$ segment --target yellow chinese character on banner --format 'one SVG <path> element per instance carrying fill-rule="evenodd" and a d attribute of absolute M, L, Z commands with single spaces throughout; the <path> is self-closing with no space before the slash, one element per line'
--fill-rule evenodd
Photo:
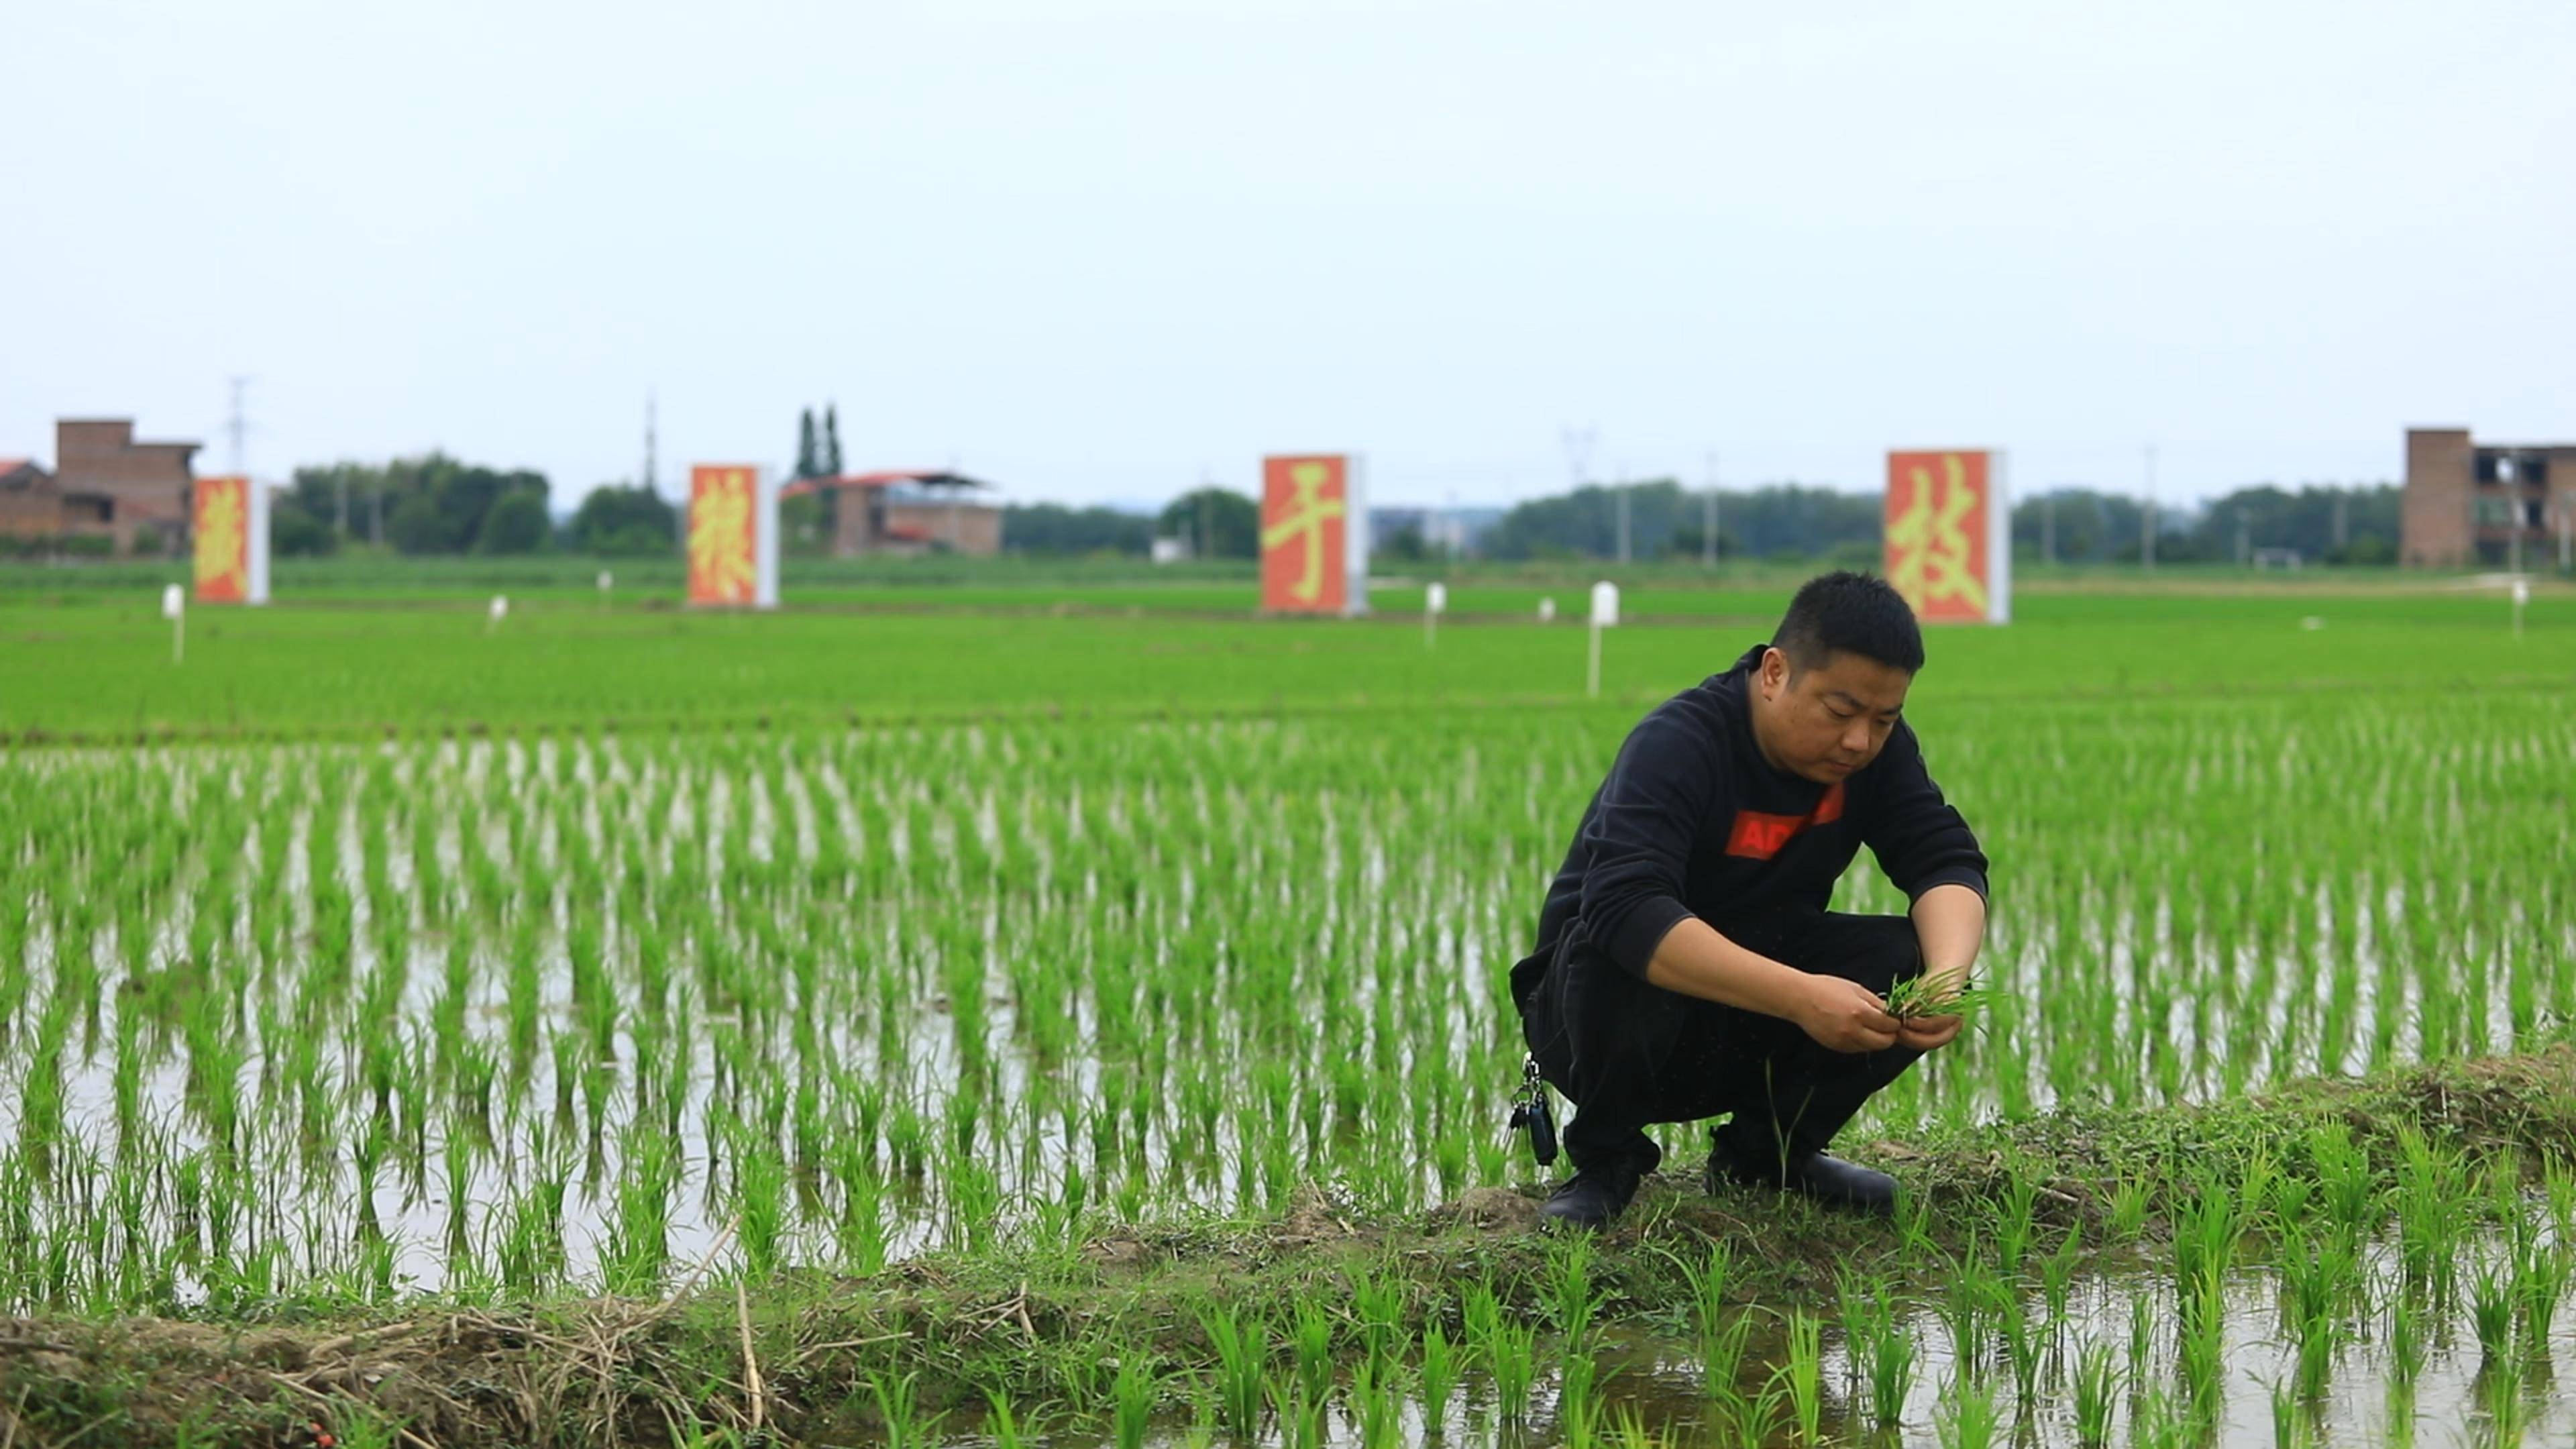
<path fill-rule="evenodd" d="M 1956 453 L 1942 456 L 1944 487 L 1937 487 L 1933 472 L 1921 466 L 1911 467 L 1912 495 L 1904 511 L 1888 525 L 1887 538 L 1892 555 L 1890 583 L 1922 613 L 1932 603 L 1959 601 L 1981 613 L 1987 609 L 1987 593 L 1974 568 L 1971 545 L 1961 520 L 1976 510 L 1980 497 L 1966 479 L 1964 462 Z"/>
<path fill-rule="evenodd" d="M 225 479 L 219 483 L 209 483 L 198 513 L 194 566 L 201 598 L 229 599 L 237 597 L 245 586 L 242 576 L 247 526 L 242 488 Z"/>
<path fill-rule="evenodd" d="M 1317 496 L 1330 478 L 1331 468 L 1320 462 L 1300 462 L 1288 469 L 1294 493 L 1286 510 L 1261 533 L 1260 544 L 1265 551 L 1302 538 L 1304 550 L 1301 572 L 1290 586 L 1291 595 L 1300 603 L 1312 604 L 1321 593 L 1326 521 L 1343 517 L 1346 505 L 1339 499 L 1325 499 Z"/>
<path fill-rule="evenodd" d="M 688 539 L 691 572 L 704 596 L 730 601 L 749 601 L 755 586 L 755 561 L 753 553 L 751 484 L 746 474 L 735 470 L 707 480 L 692 500 Z"/>

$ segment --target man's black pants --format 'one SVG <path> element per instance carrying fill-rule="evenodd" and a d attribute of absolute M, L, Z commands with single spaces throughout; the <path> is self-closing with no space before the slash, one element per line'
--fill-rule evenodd
<path fill-rule="evenodd" d="M 1623 970 L 1592 944 L 1579 921 L 1570 926 L 1546 972 L 1520 1001 L 1526 1038 L 1545 1078 L 1576 1106 L 1561 1138 L 1578 1171 L 1628 1158 L 1642 1172 L 1654 1170 L 1662 1154 L 1643 1126 L 1735 1114 L 1719 1134 L 1741 1159 L 1759 1163 L 1822 1149 L 1872 1094 L 1896 1079 L 1921 1053 L 1901 1046 L 1859 1054 L 1832 1051 L 1786 1020 L 1658 988 Z M 1843 977 L 1884 995 L 1896 981 L 1919 976 L 1923 967 L 1914 927 L 1908 918 L 1827 912 L 1723 929 L 1736 943 L 1810 973 Z"/>

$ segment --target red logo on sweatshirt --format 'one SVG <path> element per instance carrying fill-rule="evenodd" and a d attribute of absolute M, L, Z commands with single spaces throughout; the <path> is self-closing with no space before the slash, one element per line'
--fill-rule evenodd
<path fill-rule="evenodd" d="M 1803 829 L 1839 820 L 1844 810 L 1844 785 L 1839 782 L 1830 785 L 1813 810 L 1803 817 L 1744 810 L 1736 813 L 1725 853 L 1730 856 L 1769 861 Z"/>

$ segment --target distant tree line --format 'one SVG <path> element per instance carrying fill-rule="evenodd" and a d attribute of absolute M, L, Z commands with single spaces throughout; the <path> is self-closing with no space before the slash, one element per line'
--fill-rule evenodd
<path fill-rule="evenodd" d="M 558 550 L 603 555 L 667 554 L 678 546 L 678 508 L 648 488 L 610 484 L 593 491 L 559 528 L 548 511 L 549 481 L 533 470 L 502 470 L 471 464 L 435 452 L 379 465 L 350 462 L 296 469 L 290 487 L 272 500 L 271 545 L 278 555 L 329 555 L 346 544 L 378 545 L 406 555 L 459 554 L 508 555 Z"/>
<path fill-rule="evenodd" d="M 2248 486 L 2188 509 L 2159 509 L 2156 521 L 2156 559 L 2173 562 L 2238 562 L 2240 550 L 2291 549 L 2309 561 L 2382 565 L 2395 561 L 2399 539 L 2401 486 L 2386 483 L 2354 486 L 2303 485 L 2295 494 L 2270 484 Z M 2015 504 L 2012 534 L 2017 557 L 2071 562 L 2138 562 L 2142 554 L 2144 509 L 2138 496 L 2063 486 Z"/>

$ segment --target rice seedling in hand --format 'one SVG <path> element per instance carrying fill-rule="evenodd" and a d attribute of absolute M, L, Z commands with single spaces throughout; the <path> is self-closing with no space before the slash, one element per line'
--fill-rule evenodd
<path fill-rule="evenodd" d="M 1923 975 L 1895 981 L 1885 998 L 1887 1013 L 1901 1021 L 1915 1021 L 1928 1018 L 1954 1016 L 1973 1018 L 1997 1006 L 2003 998 L 2003 993 L 1982 987 L 1973 978 L 1955 983 Z"/>

